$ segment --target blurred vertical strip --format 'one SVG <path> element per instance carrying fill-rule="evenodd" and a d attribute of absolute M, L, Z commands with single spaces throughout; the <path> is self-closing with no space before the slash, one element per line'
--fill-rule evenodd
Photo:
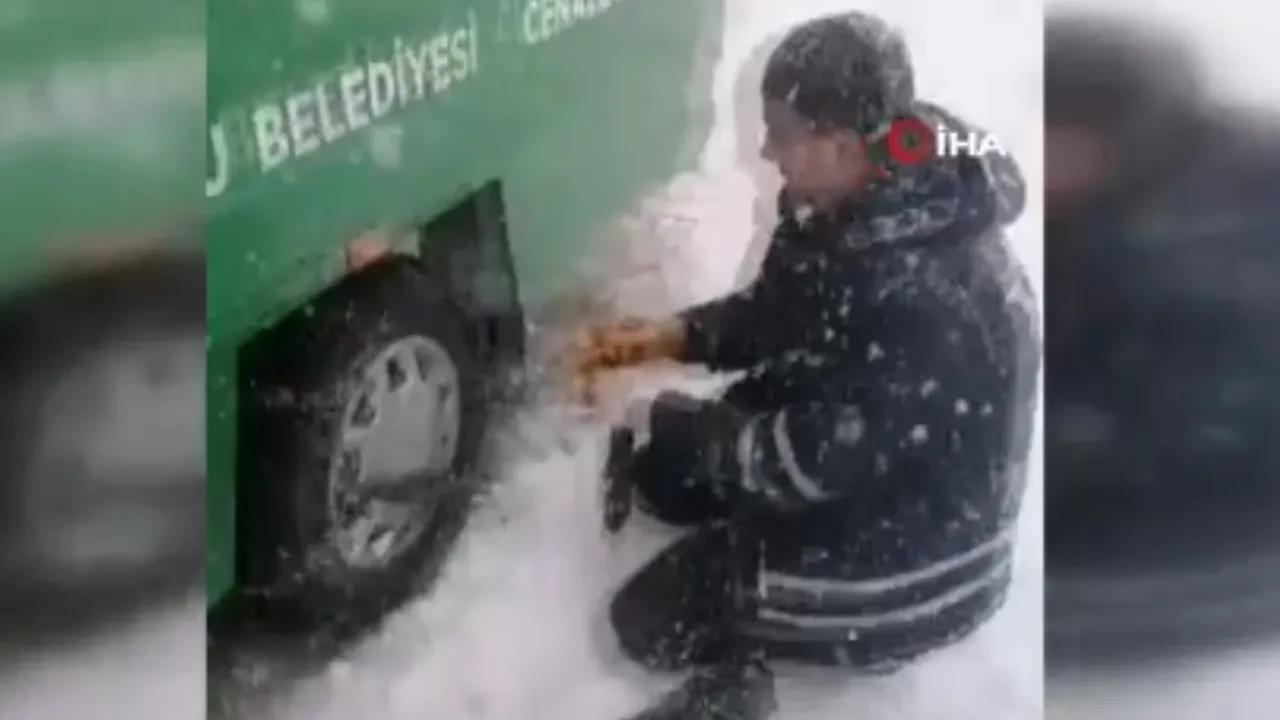
<path fill-rule="evenodd" d="M 1273 681 L 1280 674 L 1280 295 L 1280 70 L 1265 5 L 1237 0 L 1214 1 L 1101 2 L 1050 2 L 1046 18 L 1046 514 L 1048 706 L 1052 717 L 1272 718 L 1280 695 Z"/>
<path fill-rule="evenodd" d="M 202 717 L 204 637 L 200 595 L 204 540 L 204 307 L 203 204 L 205 89 L 204 4 L 190 0 L 121 0 L 108 4 L 66 0 L 0 0 L 0 574 L 0 716 L 10 720 L 59 717 L 175 720 Z"/>

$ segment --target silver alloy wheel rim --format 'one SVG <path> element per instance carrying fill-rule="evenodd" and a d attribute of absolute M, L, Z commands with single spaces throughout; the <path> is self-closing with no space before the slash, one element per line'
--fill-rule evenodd
<path fill-rule="evenodd" d="M 429 491 L 427 484 L 447 482 L 455 457 L 461 425 L 459 372 L 447 350 L 435 340 L 421 336 L 409 336 L 389 344 L 358 370 L 354 391 L 344 409 L 330 466 L 330 519 L 336 548 L 345 562 L 359 568 L 383 568 L 424 533 L 437 510 L 434 501 L 389 499 L 397 491 Z M 379 496 L 381 489 L 390 493 Z"/>

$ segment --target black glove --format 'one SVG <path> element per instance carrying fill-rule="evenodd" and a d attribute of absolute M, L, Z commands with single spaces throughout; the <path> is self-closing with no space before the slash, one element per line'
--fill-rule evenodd
<path fill-rule="evenodd" d="M 683 525 L 712 521 L 728 517 L 740 493 L 737 483 L 736 439 L 747 418 L 746 414 L 725 402 L 704 400 L 675 392 L 660 394 L 653 402 L 649 417 L 650 441 L 637 456 L 634 476 L 635 488 L 640 496 L 642 509 L 668 523 Z"/>
<path fill-rule="evenodd" d="M 725 480 L 737 474 L 736 445 L 737 439 L 748 418 L 741 410 L 723 401 L 699 399 L 679 392 L 664 392 L 654 399 L 649 418 L 650 444 L 658 454 L 668 458 L 671 467 L 710 480 Z"/>

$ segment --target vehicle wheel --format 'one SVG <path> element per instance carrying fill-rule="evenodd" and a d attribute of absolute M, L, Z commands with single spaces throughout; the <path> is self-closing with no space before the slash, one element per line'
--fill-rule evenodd
<path fill-rule="evenodd" d="M 203 567 L 205 486 L 204 421 L 205 359 L 204 262 L 194 256 L 156 256 L 93 274 L 69 276 L 7 300 L 0 312 L 0 460 L 3 464 L 0 487 L 0 563 L 5 579 L 0 605 L 0 636 L 37 642 L 55 635 L 87 631 L 96 624 L 199 587 Z"/>
<path fill-rule="evenodd" d="M 373 622 L 432 580 L 464 525 L 478 482 L 468 475 L 477 456 L 487 419 L 482 374 L 466 343 L 466 315 L 445 294 L 445 283 L 432 282 L 418 266 L 407 261 L 388 261 L 351 278 L 288 323 L 267 345 L 270 356 L 247 362 L 254 376 L 242 411 L 245 431 L 241 436 L 242 496 L 248 499 L 250 565 L 268 594 L 310 625 L 359 627 Z"/>

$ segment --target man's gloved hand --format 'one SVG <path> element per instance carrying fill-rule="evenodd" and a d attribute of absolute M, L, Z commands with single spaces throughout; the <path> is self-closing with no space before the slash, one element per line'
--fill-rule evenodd
<path fill-rule="evenodd" d="M 649 443 L 638 452 L 632 477 L 639 507 L 646 514 L 673 525 L 695 525 L 727 518 L 733 513 L 741 493 L 735 480 L 737 475 L 736 440 L 748 417 L 744 412 L 726 402 L 696 398 L 677 392 L 663 392 L 652 402 L 649 418 Z"/>
<path fill-rule="evenodd" d="M 663 359 L 674 359 L 682 355 L 685 338 L 684 324 L 680 319 L 650 320 L 630 318 L 607 324 L 588 326 L 579 330 L 574 340 L 572 350 L 572 364 L 578 376 L 589 376 L 601 370 L 628 367 Z"/>

